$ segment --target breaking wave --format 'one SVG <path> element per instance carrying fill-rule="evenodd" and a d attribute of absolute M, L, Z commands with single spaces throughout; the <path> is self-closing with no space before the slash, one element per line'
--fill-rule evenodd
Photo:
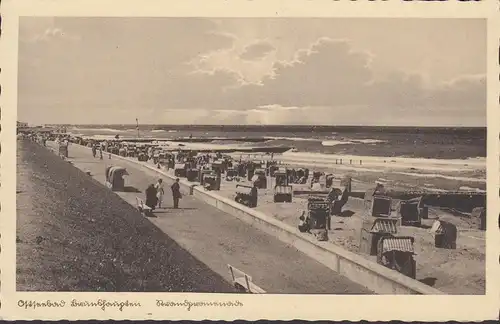
<path fill-rule="evenodd" d="M 125 130 L 116 129 L 108 128 L 82 128 L 74 127 L 70 130 L 75 131 L 79 131 L 96 132 L 103 132 L 110 133 L 108 132 L 117 133 L 122 133 L 127 131 Z"/>

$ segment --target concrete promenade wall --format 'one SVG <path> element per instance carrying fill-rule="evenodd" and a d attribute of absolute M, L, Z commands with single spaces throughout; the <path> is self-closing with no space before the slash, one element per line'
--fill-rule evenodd
<path fill-rule="evenodd" d="M 328 242 L 320 242 L 310 235 L 301 234 L 297 229 L 275 219 L 261 212 L 239 204 L 232 200 L 221 196 L 213 191 L 207 191 L 196 183 L 189 182 L 181 178 L 180 185 L 182 194 L 189 194 L 220 210 L 236 217 L 254 227 L 281 240 L 326 266 L 351 280 L 364 286 L 378 294 L 411 294 L 440 295 L 445 294 L 440 291 L 385 267 L 354 253 Z M 130 158 L 126 158 L 116 155 L 111 156 L 129 161 L 153 170 L 164 176 L 173 180 L 175 177 L 149 164 Z"/>

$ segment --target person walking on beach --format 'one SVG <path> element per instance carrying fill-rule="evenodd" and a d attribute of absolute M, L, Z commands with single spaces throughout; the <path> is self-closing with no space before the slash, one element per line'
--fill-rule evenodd
<path fill-rule="evenodd" d="M 173 199 L 174 208 L 176 209 L 178 208 L 179 200 L 182 197 L 180 191 L 179 178 L 176 178 L 176 179 L 173 185 L 171 186 Z"/>
<path fill-rule="evenodd" d="M 103 160 L 103 147 L 101 144 L 99 147 L 100 160 Z"/>
<path fill-rule="evenodd" d="M 92 152 L 94 159 L 96 157 L 97 151 L 95 144 L 93 145 L 92 146 Z"/>
<path fill-rule="evenodd" d="M 162 180 L 163 179 L 159 179 L 157 183 L 155 185 L 156 191 L 157 189 L 157 195 L 156 193 L 158 204 L 158 208 L 162 208 L 161 206 L 162 204 L 164 192 L 164 184 Z"/>

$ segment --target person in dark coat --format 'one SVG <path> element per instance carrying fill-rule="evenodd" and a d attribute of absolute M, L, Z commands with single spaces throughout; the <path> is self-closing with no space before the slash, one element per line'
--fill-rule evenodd
<path fill-rule="evenodd" d="M 150 184 L 146 190 L 145 192 L 146 196 L 146 205 L 152 209 L 154 211 L 155 208 L 157 204 L 157 190 L 154 185 L 155 184 Z"/>
<path fill-rule="evenodd" d="M 176 178 L 176 179 L 173 185 L 171 186 L 173 199 L 174 208 L 176 209 L 178 208 L 179 200 L 182 197 L 180 191 L 179 178 Z"/>
<path fill-rule="evenodd" d="M 249 207 L 253 208 L 257 207 L 258 196 L 257 181 L 254 181 L 253 186 L 251 189 L 250 194 L 250 205 Z"/>

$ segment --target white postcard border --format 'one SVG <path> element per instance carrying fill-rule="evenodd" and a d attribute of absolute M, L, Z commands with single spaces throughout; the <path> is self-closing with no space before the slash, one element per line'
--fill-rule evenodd
<path fill-rule="evenodd" d="M 228 320 L 241 319 L 254 320 L 261 319 L 354 320 L 474 320 L 498 318 L 500 288 L 499 275 L 500 235 L 498 227 L 494 226 L 500 213 L 500 199 L 497 194 L 500 185 L 499 174 L 499 139 L 500 125 L 499 101 L 500 89 L 499 74 L 500 18 L 497 1 L 464 2 L 456 1 L 415 1 L 411 2 L 394 0 L 382 1 L 327 1 L 323 0 L 263 1 L 184 0 L 180 1 L 66 1 L 62 0 L 44 1 L 8 0 L 2 2 L 2 34 L 0 41 L 2 95 L 0 99 L 2 111 L 0 141 L 2 145 L 0 160 L 2 185 L 0 189 L 1 204 L 0 231 L 1 302 L 0 317 L 10 319 L 212 319 Z M 172 17 L 187 16 L 232 17 L 419 17 L 450 18 L 459 17 L 484 18 L 488 20 L 488 113 L 488 145 L 487 197 L 489 224 L 487 231 L 487 291 L 485 296 L 390 296 L 256 295 L 173 293 L 39 293 L 15 292 L 15 273 L 16 157 L 16 136 L 14 131 L 17 118 L 17 52 L 18 20 L 19 16 L 99 16 Z M 72 299 L 93 301 L 102 300 L 123 302 L 127 301 L 141 303 L 141 307 L 120 307 L 109 305 L 104 312 L 101 308 L 69 307 Z M 182 303 L 186 300 L 190 302 L 240 301 L 244 306 L 225 307 L 193 305 L 189 309 L 189 303 L 174 307 L 157 307 L 156 300 L 172 301 Z M 40 308 L 21 307 L 25 301 L 47 301 L 57 302 L 64 299 L 66 307 Z"/>

